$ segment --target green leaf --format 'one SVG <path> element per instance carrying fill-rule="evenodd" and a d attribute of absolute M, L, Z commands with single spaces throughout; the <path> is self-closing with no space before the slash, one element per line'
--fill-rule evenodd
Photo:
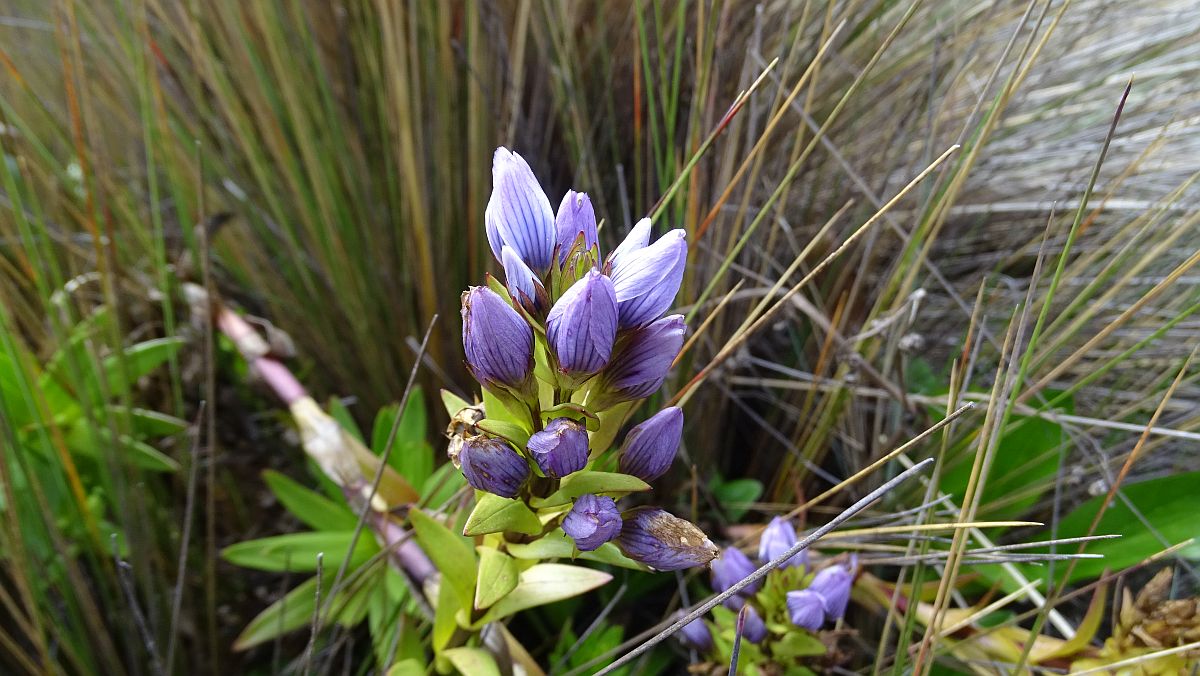
<path fill-rule="evenodd" d="M 516 562 L 513 558 L 491 547 L 477 547 L 480 558 L 478 581 L 475 593 L 474 608 L 478 610 L 483 610 L 490 607 L 509 593 L 516 587 L 518 580 L 518 572 Z"/>
<path fill-rule="evenodd" d="M 1149 524 L 1149 529 L 1123 500 L 1115 498 L 1101 519 L 1095 534 L 1120 534 L 1122 538 L 1089 542 L 1085 552 L 1104 555 L 1103 559 L 1078 560 L 1070 581 L 1074 582 L 1097 577 L 1105 568 L 1118 570 L 1137 563 L 1169 546 L 1154 536 L 1156 530 L 1171 546 L 1196 537 L 1197 541 L 1180 553 L 1192 559 L 1200 558 L 1200 519 L 1196 518 L 1196 495 L 1200 480 L 1200 471 L 1177 474 L 1123 486 L 1121 490 L 1126 498 Z M 1059 522 L 1057 532 L 1059 539 L 1085 536 L 1104 498 L 1099 496 L 1080 505 Z M 1030 576 L 1041 577 L 1036 569 L 1030 568 L 1026 571 Z"/>
<path fill-rule="evenodd" d="M 449 417 L 453 419 L 459 411 L 470 406 L 470 403 L 447 390 L 442 389 L 440 393 L 442 402 Z"/>
<path fill-rule="evenodd" d="M 731 521 L 739 521 L 749 510 L 751 505 L 762 495 L 764 488 L 761 482 L 755 479 L 744 478 L 727 481 L 713 481 L 712 488 L 714 496 L 725 511 L 726 517 Z"/>
<path fill-rule="evenodd" d="M 308 532 L 287 534 L 237 543 L 222 550 L 222 558 L 236 565 L 261 570 L 277 572 L 294 571 L 316 571 L 318 554 L 323 554 L 323 565 L 327 570 L 339 567 L 348 552 L 354 535 L 353 531 L 336 532 Z M 379 551 L 379 546 L 369 535 L 359 534 L 350 565 L 356 567 L 362 564 Z"/>
<path fill-rule="evenodd" d="M 492 655 L 483 648 L 461 647 L 444 651 L 442 655 L 449 660 L 454 667 L 462 674 L 470 676 L 500 676 L 500 672 Z"/>
<path fill-rule="evenodd" d="M 590 446 L 593 457 L 604 452 L 610 448 L 629 414 L 641 401 L 633 401 L 619 404 L 599 414 L 600 423 L 599 428 L 590 435 Z"/>
<path fill-rule="evenodd" d="M 419 509 L 411 509 L 410 518 L 419 542 L 436 567 L 442 574 L 442 583 L 450 585 L 456 593 L 461 608 L 469 608 L 473 604 L 476 581 L 476 560 L 474 550 L 466 539 L 452 532 L 441 523 Z"/>
<path fill-rule="evenodd" d="M 529 543 L 523 544 L 509 543 L 506 550 L 516 558 L 526 560 L 537 560 L 542 561 L 557 558 L 576 558 L 603 563 L 639 571 L 649 571 L 647 567 L 628 558 L 611 542 L 605 544 L 593 551 L 583 552 L 577 551 L 574 542 L 559 528 Z"/>
<path fill-rule="evenodd" d="M 530 432 L 520 425 L 511 422 L 490 418 L 485 418 L 478 423 L 477 427 L 493 435 L 501 437 L 507 440 L 520 448 L 524 448 L 528 442 L 530 436 Z"/>
<path fill-rule="evenodd" d="M 286 509 L 304 523 L 319 531 L 353 531 L 357 524 L 357 518 L 349 508 L 303 486 L 285 475 L 272 470 L 265 470 L 262 475 L 268 487 Z"/>
<path fill-rule="evenodd" d="M 792 660 L 802 657 L 825 655 L 826 647 L 818 638 L 806 631 L 790 631 L 771 644 L 772 655 L 783 660 Z"/>
<path fill-rule="evenodd" d="M 542 524 L 534 513 L 520 500 L 509 499 L 477 490 L 477 503 L 467 519 L 463 535 L 472 536 L 508 531 L 531 535 L 536 535 L 542 532 Z"/>
<path fill-rule="evenodd" d="M 110 397 L 118 397 L 127 392 L 141 378 L 148 375 L 177 354 L 184 343 L 183 338 L 169 337 L 142 342 L 125 349 L 121 355 L 114 355 L 102 360 Z M 101 402 L 97 391 L 94 399 L 85 399 L 85 402 L 95 405 Z"/>
<path fill-rule="evenodd" d="M 296 587 L 278 601 L 269 606 L 251 621 L 234 642 L 234 650 L 241 651 L 272 641 L 276 638 L 301 628 L 309 627 L 313 619 L 316 600 L 317 578 L 314 576 Z M 328 626 L 332 620 L 351 627 L 360 621 L 366 612 L 368 601 L 375 588 L 370 579 L 358 579 L 358 583 L 340 591 L 331 602 L 325 598 L 332 588 L 335 576 L 327 573 L 322 578 L 321 600 L 323 608 L 322 627 Z"/>
<path fill-rule="evenodd" d="M 438 652 L 447 645 L 458 629 L 456 618 L 457 613 L 462 607 L 459 602 L 459 598 L 452 585 L 446 583 L 443 579 L 439 584 L 436 595 L 437 601 L 431 639 L 431 644 L 435 652 Z"/>
<path fill-rule="evenodd" d="M 78 418 L 67 428 L 66 443 L 72 452 L 98 461 L 102 458 L 102 454 L 115 446 L 119 452 L 119 458 L 137 467 L 153 471 L 172 472 L 180 470 L 180 466 L 176 461 L 153 447 L 130 436 L 122 434 L 117 437 L 117 443 L 113 444 L 111 431 L 106 427 L 91 425 L 85 418 Z"/>
<path fill-rule="evenodd" d="M 532 505 L 538 508 L 556 506 L 566 504 L 584 494 L 612 494 L 623 495 L 633 492 L 650 490 L 650 486 L 639 478 L 629 475 L 616 473 L 585 470 L 571 474 L 563 479 L 558 490 L 546 498 L 534 501 Z"/>
<path fill-rule="evenodd" d="M 108 411 L 117 416 L 127 416 L 131 422 L 133 434 L 138 437 L 160 437 L 174 435 L 187 429 L 188 425 L 187 421 L 160 412 L 139 408 L 128 408 L 117 405 L 111 405 L 107 407 Z M 103 415 L 97 412 L 97 416 Z"/>
<path fill-rule="evenodd" d="M 433 448 L 426 438 L 427 417 L 422 390 L 416 386 L 411 393 L 404 412 L 397 427 L 392 449 L 388 457 L 388 464 L 414 485 L 421 485 L 433 472 Z M 398 412 L 398 403 L 379 409 L 373 424 L 371 449 L 377 455 L 382 457 Z"/>
<path fill-rule="evenodd" d="M 600 587 L 611 580 L 611 575 L 593 569 L 562 564 L 545 563 L 534 565 L 520 574 L 517 586 L 507 595 L 495 604 L 485 616 L 483 623 L 498 620 L 523 610 L 573 597 Z"/>
<path fill-rule="evenodd" d="M 421 491 L 421 500 L 423 504 L 434 507 L 439 507 L 452 498 L 454 494 L 466 485 L 465 476 L 451 463 L 447 462 L 437 468 L 423 484 Z"/>
<path fill-rule="evenodd" d="M 982 495 L 979 513 L 980 518 L 999 520 L 1010 520 L 1022 515 L 1039 500 L 1046 491 L 1053 487 L 1059 464 L 1059 448 L 1068 439 L 1061 425 L 1040 418 L 1014 415 L 1006 427 L 998 444 Z M 961 504 L 970 478 L 975 447 L 971 444 L 946 471 L 941 482 L 942 489 L 950 493 L 957 504 Z"/>
<path fill-rule="evenodd" d="M 386 676 L 426 676 L 426 669 L 418 660 L 411 658 L 394 663 L 386 672 Z"/>

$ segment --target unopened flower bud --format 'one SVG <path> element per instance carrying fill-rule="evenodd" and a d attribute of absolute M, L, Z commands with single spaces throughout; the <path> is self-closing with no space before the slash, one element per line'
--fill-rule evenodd
<path fill-rule="evenodd" d="M 653 481 L 666 473 L 675 458 L 682 437 L 683 417 L 682 410 L 677 407 L 668 407 L 631 429 L 627 435 L 620 451 L 619 466 L 621 472 L 635 476 L 647 482 Z"/>
<path fill-rule="evenodd" d="M 586 494 L 577 498 L 572 508 L 562 521 L 562 530 L 574 539 L 576 546 L 580 551 L 592 551 L 616 537 L 622 528 L 622 520 L 613 498 Z"/>
<path fill-rule="evenodd" d="M 504 270 L 506 286 L 513 299 L 530 310 L 538 309 L 546 295 L 541 282 L 536 275 L 524 262 L 511 246 L 505 245 L 502 249 L 501 260 Z"/>
<path fill-rule="evenodd" d="M 463 341 L 466 360 L 473 375 L 485 387 L 501 386 L 517 391 L 526 391 L 531 387 L 534 364 L 532 329 L 516 310 L 488 287 L 471 287 L 462 297 Z"/>
<path fill-rule="evenodd" d="M 459 452 L 459 459 L 462 471 L 469 485 L 474 488 L 508 498 L 515 498 L 530 475 L 529 467 L 525 459 L 503 441 L 485 436 L 478 436 L 465 440 Z"/>
<path fill-rule="evenodd" d="M 687 255 L 686 233 L 681 229 L 676 229 L 664 235 L 653 244 L 620 256 L 618 264 L 611 271 L 619 312 L 619 323 L 622 328 L 634 328 L 646 325 L 662 316 L 673 303 L 682 281 Z"/>
<path fill-rule="evenodd" d="M 719 593 L 725 591 L 756 571 L 758 566 L 736 547 L 726 547 L 720 557 L 711 563 L 711 582 L 714 591 Z M 761 587 L 761 579 L 741 590 L 740 594 L 747 595 L 755 593 Z M 736 604 L 725 603 L 726 607 L 741 606 Z M 732 596 L 729 600 L 740 597 Z"/>
<path fill-rule="evenodd" d="M 519 154 L 500 146 L 495 152 L 493 158 L 493 190 L 485 211 L 486 234 L 493 253 L 503 263 L 502 250 L 505 245 L 511 246 L 526 265 L 542 275 L 550 268 L 556 236 L 553 211 L 550 204 L 528 164 Z"/>
<path fill-rule="evenodd" d="M 786 595 L 786 603 L 790 620 L 795 625 L 813 631 L 819 630 L 824 622 L 825 615 L 824 602 L 820 594 L 808 589 L 789 591 Z"/>
<path fill-rule="evenodd" d="M 682 627 L 679 631 L 678 637 L 684 644 L 700 653 L 706 653 L 712 650 L 713 646 L 713 642 L 712 635 L 707 625 L 700 619 L 696 619 Z M 675 617 L 677 618 L 682 614 L 680 613 Z"/>
<path fill-rule="evenodd" d="M 621 533 L 616 540 L 616 544 L 627 557 L 660 571 L 670 571 L 704 565 L 715 558 L 719 551 L 701 530 L 686 520 L 680 519 L 663 510 L 655 508 L 639 508 L 626 514 Z"/>
<path fill-rule="evenodd" d="M 644 398 L 656 392 L 663 384 L 672 364 L 682 347 L 686 326 L 682 315 L 672 315 L 658 320 L 642 328 L 625 333 L 618 339 L 608 366 L 601 375 L 597 388 L 597 395 L 593 405 L 595 410 L 603 410 L 617 403 Z"/>
<path fill-rule="evenodd" d="M 546 322 L 547 340 L 557 360 L 559 370 L 569 376 L 577 378 L 594 375 L 609 363 L 617 330 L 617 307 L 611 279 L 592 269 L 564 292 L 548 313 Z"/>
<path fill-rule="evenodd" d="M 586 428 L 581 424 L 569 418 L 556 418 L 548 423 L 543 429 L 531 435 L 526 446 L 537 465 L 548 478 L 562 478 L 572 473 L 583 469 L 587 462 L 589 440 Z"/>
<path fill-rule="evenodd" d="M 629 255 L 647 246 L 651 229 L 651 221 L 646 217 L 637 222 L 624 239 L 610 254 L 607 261 L 607 267 L 610 274 L 616 271 Z"/>
<path fill-rule="evenodd" d="M 845 566 L 838 564 L 823 569 L 817 573 L 809 585 L 808 589 L 820 595 L 823 601 L 826 614 L 830 620 L 838 620 L 844 616 L 850 598 L 853 581 L 853 573 Z"/>
<path fill-rule="evenodd" d="M 766 638 L 768 632 L 765 623 L 753 606 L 747 605 L 745 611 L 745 619 L 742 628 L 742 637 L 752 643 L 759 643 Z"/>
<path fill-rule="evenodd" d="M 583 234 L 583 248 L 586 250 L 596 246 L 598 241 L 596 216 L 590 199 L 586 193 L 569 190 L 564 197 L 559 207 L 556 218 L 556 235 L 558 250 L 559 263 L 563 262 L 579 237 Z"/>
<path fill-rule="evenodd" d="M 783 554 L 796 544 L 797 540 L 796 534 L 791 522 L 781 517 L 774 517 L 762 534 L 760 541 L 758 558 L 764 562 L 768 562 Z M 801 551 L 790 558 L 780 567 L 783 568 L 805 564 L 807 559 L 807 551 Z"/>

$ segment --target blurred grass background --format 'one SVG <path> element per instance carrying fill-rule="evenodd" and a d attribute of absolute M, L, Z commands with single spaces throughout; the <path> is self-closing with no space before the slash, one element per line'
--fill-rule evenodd
<path fill-rule="evenodd" d="M 221 344 L 206 358 L 203 322 L 193 322 L 179 296 L 179 281 L 204 279 L 247 312 L 271 321 L 304 380 L 322 395 L 347 396 L 360 423 L 399 397 L 425 327 L 438 314 L 423 384 L 465 390 L 458 335 L 458 293 L 494 268 L 481 227 L 494 146 L 507 144 L 529 159 L 553 202 L 569 187 L 592 195 L 608 249 L 636 219 L 654 211 L 656 228 L 685 227 L 693 239 L 692 263 L 680 298 L 700 332 L 670 390 L 677 393 L 717 354 L 723 361 L 690 396 L 679 504 L 719 532 L 731 509 L 714 477 L 758 479 L 766 489 L 749 497 L 761 513 L 790 508 L 896 447 L 963 398 L 982 402 L 945 436 L 944 492 L 956 497 L 982 486 L 981 517 L 1035 516 L 1046 523 L 1109 487 L 1177 374 L 1184 373 L 1137 458 L 1132 483 L 1200 471 L 1200 372 L 1187 361 L 1197 342 L 1197 284 L 1200 19 L 1191 2 L 1040 1 L 512 2 L 83 2 L 0 1 L 0 179 L 0 258 L 3 484 L 0 650 L 11 670 L 87 673 L 147 670 L 148 645 L 174 644 L 205 672 L 220 664 L 263 665 L 263 655 L 231 655 L 231 640 L 278 583 L 214 561 L 218 548 L 256 533 L 281 531 L 257 474 L 268 467 L 300 472 L 303 463 L 261 392 L 240 384 L 237 362 Z M 963 146 L 794 295 L 783 295 L 953 143 Z M 1179 522 L 1171 495 L 1169 528 L 1124 502 L 1154 552 L 1200 533 Z M 691 161 L 738 94 L 762 77 L 751 98 L 692 169 Z M 1088 184 L 1128 80 L 1135 83 L 1095 182 Z M 982 436 L 1005 449 L 982 474 L 970 468 Z M 743 332 L 763 302 L 774 308 L 764 331 Z M 206 248 L 197 224 L 214 225 Z M 1010 328 L 1022 342 L 1002 351 Z M 215 438 L 197 421 L 212 417 Z"/>

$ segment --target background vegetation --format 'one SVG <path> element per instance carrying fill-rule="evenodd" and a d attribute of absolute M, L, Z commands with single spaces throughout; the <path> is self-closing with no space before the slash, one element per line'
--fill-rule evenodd
<path fill-rule="evenodd" d="M 793 509 L 867 466 L 966 401 L 977 405 L 904 457 L 939 457 L 934 481 L 893 497 L 885 512 L 933 504 L 904 518 L 1025 519 L 1046 525 L 988 534 L 1006 543 L 1111 532 L 1125 537 L 1087 545 L 1104 561 L 977 568 L 1005 592 L 1042 578 L 1040 590 L 1014 598 L 1008 620 L 1061 636 L 1081 620 L 1087 596 L 1051 608 L 1055 596 L 1168 549 L 1178 597 L 1196 593 L 1195 479 L 1200 479 L 1200 370 L 1194 362 L 1200 303 L 1199 261 L 1200 17 L 1188 1 L 1068 1 L 584 2 L 41 2 L 0 1 L 0 472 L 0 650 L 6 671 L 85 673 L 305 669 L 306 631 L 237 652 L 234 643 L 251 619 L 299 580 L 220 559 L 223 547 L 300 528 L 262 479 L 269 468 L 316 488 L 287 418 L 204 316 L 189 312 L 180 284 L 197 281 L 253 317 L 313 392 L 341 399 L 347 424 L 369 425 L 380 408 L 400 399 L 427 326 L 438 316 L 419 377 L 426 394 L 468 391 L 458 338 L 458 293 L 493 268 L 481 227 L 494 146 L 505 144 L 527 157 L 554 202 L 568 187 L 587 191 L 595 202 L 606 250 L 642 215 L 689 232 L 693 251 L 683 293 L 694 338 L 668 389 L 688 411 L 684 460 L 675 469 L 676 505 L 724 541 L 742 534 L 734 525 Z M 602 592 L 612 646 L 678 608 L 676 581 L 630 577 Z M 854 667 L 902 670 L 923 629 L 887 613 L 858 613 Z M 544 664 L 552 664 L 595 617 L 590 604 L 534 612 L 515 627 Z M 317 641 L 333 670 L 368 671 L 369 648 L 356 632 Z M 815 525 L 904 465 L 894 463 L 801 515 Z M 904 534 L 868 544 L 952 552 L 967 540 L 925 541 Z M 440 456 L 440 405 L 418 426 Z M 887 577 L 923 575 L 917 564 L 884 569 Z M 956 143 L 960 147 L 905 193 L 904 189 Z M 661 662 L 687 656 L 663 648 Z"/>

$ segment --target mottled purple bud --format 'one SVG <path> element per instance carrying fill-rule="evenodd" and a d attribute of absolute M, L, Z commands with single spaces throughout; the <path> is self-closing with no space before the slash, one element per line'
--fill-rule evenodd
<path fill-rule="evenodd" d="M 711 563 L 711 581 L 714 592 L 720 593 L 728 589 L 757 570 L 758 566 L 748 557 L 736 547 L 726 547 L 720 557 Z M 756 592 L 761 587 L 761 579 L 745 588 L 739 593 L 748 595 Z M 727 602 L 726 607 L 733 607 Z M 739 597 L 735 596 L 729 600 Z"/>
<path fill-rule="evenodd" d="M 535 273 L 528 267 L 512 247 L 506 245 L 502 247 L 501 260 L 504 270 L 506 286 L 512 298 L 527 307 L 537 308 L 540 299 L 545 295 L 542 284 Z"/>
<path fill-rule="evenodd" d="M 752 606 L 747 605 L 745 611 L 745 618 L 742 633 L 743 638 L 755 644 L 760 643 L 767 635 L 767 628 L 763 620 Z"/>
<path fill-rule="evenodd" d="M 595 213 L 589 197 L 586 193 L 569 190 L 564 197 L 559 207 L 556 218 L 556 236 L 560 263 L 562 263 L 581 234 L 583 235 L 583 247 L 588 250 L 597 245 L 597 223 Z"/>
<path fill-rule="evenodd" d="M 556 418 L 548 423 L 543 430 L 536 432 L 530 436 L 527 447 L 533 459 L 546 476 L 552 478 L 562 478 L 583 468 L 587 464 L 589 439 L 586 429 L 583 425 L 569 418 Z"/>
<path fill-rule="evenodd" d="M 619 324 L 623 329 L 643 326 L 659 318 L 673 304 L 683 277 L 687 253 L 686 233 L 681 229 L 676 229 L 665 234 L 655 243 L 620 257 L 619 264 L 611 271 L 619 312 Z"/>
<path fill-rule="evenodd" d="M 546 324 L 547 340 L 557 360 L 559 369 L 568 376 L 577 377 L 591 376 L 603 369 L 610 361 L 617 329 L 617 308 L 611 279 L 592 269 L 564 292 L 548 313 Z"/>
<path fill-rule="evenodd" d="M 468 438 L 461 448 L 459 455 L 462 471 L 468 483 L 474 488 L 508 498 L 515 498 L 531 472 L 526 460 L 503 441 L 483 436 Z"/>
<path fill-rule="evenodd" d="M 682 348 L 686 326 L 682 315 L 672 315 L 658 320 L 645 327 L 624 334 L 617 340 L 609 366 L 602 374 L 597 389 L 598 394 L 593 402 L 594 410 L 603 410 L 617 403 L 645 398 L 655 393 L 662 385 L 672 364 Z"/>
<path fill-rule="evenodd" d="M 581 551 L 592 551 L 616 537 L 622 528 L 622 519 L 613 498 L 586 494 L 577 498 L 572 508 L 562 521 L 562 530 L 574 539 L 577 548 Z"/>
<path fill-rule="evenodd" d="M 712 634 L 702 619 L 696 619 L 682 627 L 677 635 L 678 639 L 685 645 L 701 653 L 706 653 L 712 650 L 713 646 Z M 671 620 L 676 621 L 685 615 L 683 611 L 677 611 Z"/>
<path fill-rule="evenodd" d="M 534 365 L 533 348 L 533 332 L 530 326 L 511 305 L 487 287 L 470 287 L 462 296 L 463 342 L 466 359 L 472 373 L 479 382 L 486 386 L 501 385 L 517 391 L 524 391 L 530 388 Z"/>
<path fill-rule="evenodd" d="M 495 152 L 493 158 L 493 190 L 485 211 L 485 224 L 488 241 L 495 257 L 502 262 L 502 250 L 505 245 L 511 246 L 525 263 L 536 272 L 545 273 L 551 265 L 556 236 L 553 211 L 549 202 L 527 163 L 519 154 L 500 146 Z"/>
<path fill-rule="evenodd" d="M 764 562 L 768 562 L 783 554 L 796 544 L 797 540 L 796 533 L 790 521 L 781 517 L 774 517 L 762 534 L 760 541 L 758 558 Z M 803 565 L 807 562 L 807 551 L 805 550 L 796 554 L 783 564 L 781 568 Z"/>
<path fill-rule="evenodd" d="M 657 479 L 668 471 L 676 455 L 681 440 L 683 424 L 683 414 L 679 407 L 668 407 L 631 429 L 626 436 L 619 455 L 619 468 L 622 473 L 633 475 L 647 482 Z"/>
<path fill-rule="evenodd" d="M 626 258 L 631 254 L 647 246 L 651 230 L 651 221 L 646 217 L 637 222 L 624 239 L 609 255 L 607 264 L 610 274 L 617 270 Z"/>
<path fill-rule="evenodd" d="M 616 544 L 627 557 L 659 571 L 670 571 L 705 565 L 716 557 L 719 551 L 701 530 L 686 520 L 680 519 L 663 510 L 655 508 L 639 508 L 626 514 L 621 533 L 616 540 Z"/>
<path fill-rule="evenodd" d="M 803 590 L 789 591 L 786 595 L 786 603 L 791 621 L 794 625 L 813 631 L 819 630 L 824 622 L 825 614 L 824 601 L 820 594 L 807 589 Z"/>
<path fill-rule="evenodd" d="M 853 573 L 843 565 L 838 564 L 823 569 L 817 573 L 807 588 L 818 594 L 823 600 L 825 612 L 830 620 L 838 620 L 844 616 L 850 597 L 853 580 Z"/>

